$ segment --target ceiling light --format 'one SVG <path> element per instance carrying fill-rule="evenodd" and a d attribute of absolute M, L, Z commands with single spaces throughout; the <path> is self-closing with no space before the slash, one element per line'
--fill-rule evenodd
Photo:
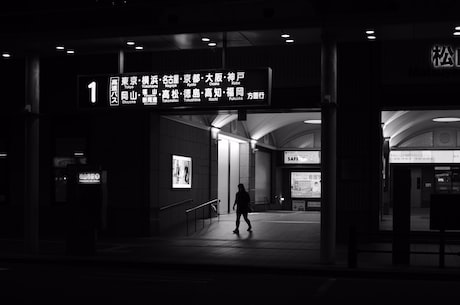
<path fill-rule="evenodd" d="M 443 122 L 447 123 L 448 122 L 459 122 L 460 120 L 460 118 L 456 117 L 439 117 L 437 118 L 433 118 L 432 121 L 437 122 Z"/>
<path fill-rule="evenodd" d="M 460 26 L 456 26 L 455 29 L 455 31 L 460 31 Z"/>
<path fill-rule="evenodd" d="M 2 53 L 2 57 L 5 58 L 10 58 L 11 56 L 11 54 L 6 52 L 4 53 Z"/>
<path fill-rule="evenodd" d="M 143 50 L 144 49 L 143 46 L 136 46 L 135 49 L 138 50 Z"/>
<path fill-rule="evenodd" d="M 285 42 L 288 43 L 293 43 L 294 41 L 294 39 L 286 39 Z"/>
<path fill-rule="evenodd" d="M 75 54 L 75 51 L 70 49 L 65 52 L 68 54 Z"/>
<path fill-rule="evenodd" d="M 63 50 L 66 48 L 64 46 L 60 45 L 58 46 L 56 46 L 56 50 Z"/>
<path fill-rule="evenodd" d="M 460 36 L 460 31 L 457 31 L 452 34 L 455 36 Z"/>
<path fill-rule="evenodd" d="M 375 40 L 376 38 L 376 36 L 374 35 L 370 35 L 366 37 L 370 40 Z"/>
<path fill-rule="evenodd" d="M 280 36 L 283 38 L 289 38 L 290 36 L 290 34 L 284 33 Z"/>
<path fill-rule="evenodd" d="M 211 39 L 207 37 L 203 37 L 200 39 L 204 42 L 209 42 L 210 40 Z"/>
<path fill-rule="evenodd" d="M 209 44 L 208 42 L 208 46 L 213 47 L 217 45 L 218 44 L 214 42 L 210 42 Z"/>
<path fill-rule="evenodd" d="M 376 33 L 375 32 L 374 30 L 366 30 L 365 34 L 366 33 L 367 35 L 371 35 Z"/>
<path fill-rule="evenodd" d="M 304 123 L 309 124 L 321 124 L 321 119 L 308 119 L 310 120 L 305 120 Z"/>
<path fill-rule="evenodd" d="M 130 46 L 134 46 L 135 44 L 135 42 L 133 41 L 127 41 L 126 44 Z"/>

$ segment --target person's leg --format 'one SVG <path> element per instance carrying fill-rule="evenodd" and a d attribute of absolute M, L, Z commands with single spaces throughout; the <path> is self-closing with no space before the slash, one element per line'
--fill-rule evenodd
<path fill-rule="evenodd" d="M 234 233 L 238 232 L 239 228 L 240 222 L 241 213 L 238 213 L 237 211 L 236 218 L 236 227 L 234 231 L 233 231 Z"/>
<path fill-rule="evenodd" d="M 252 228 L 251 223 L 248 217 L 248 213 L 244 213 L 243 215 L 244 219 L 248 225 L 248 231 L 251 231 Z"/>

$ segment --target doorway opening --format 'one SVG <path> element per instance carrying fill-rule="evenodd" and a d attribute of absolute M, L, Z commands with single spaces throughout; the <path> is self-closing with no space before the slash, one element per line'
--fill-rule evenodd
<path fill-rule="evenodd" d="M 382 195 L 380 205 L 380 221 L 379 226 L 380 230 L 387 231 L 393 229 L 394 191 L 395 187 L 393 177 L 395 169 L 400 168 L 407 169 L 410 173 L 410 187 L 407 191 L 410 197 L 410 201 L 404 204 L 410 205 L 410 231 L 433 231 L 433 196 L 440 194 L 460 194 L 460 110 L 416 110 L 400 111 L 381 111 L 382 129 L 384 141 L 382 148 Z"/>
<path fill-rule="evenodd" d="M 235 213 L 232 209 L 238 184 L 243 183 L 250 194 L 254 212 L 260 212 L 270 210 L 299 211 L 314 211 L 319 212 L 321 205 L 321 178 L 320 161 L 321 139 L 321 113 L 317 111 L 306 111 L 298 112 L 271 112 L 247 113 L 243 119 L 236 113 L 200 114 L 191 114 L 176 116 L 167 116 L 166 118 L 184 123 L 199 128 L 209 130 L 212 143 L 216 148 L 215 153 L 217 160 L 217 196 L 220 201 L 219 206 L 220 215 Z"/>

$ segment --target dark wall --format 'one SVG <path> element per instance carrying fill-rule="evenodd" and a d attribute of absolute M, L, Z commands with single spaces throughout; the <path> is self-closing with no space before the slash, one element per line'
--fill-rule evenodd
<path fill-rule="evenodd" d="M 182 205 L 159 212 L 161 221 L 157 229 L 161 232 L 185 223 L 185 210 L 192 207 L 208 201 L 217 198 L 217 147 L 213 141 L 210 141 L 210 131 L 190 126 L 162 117 L 156 116 L 152 116 L 152 126 L 156 126 L 158 129 L 152 128 L 151 139 L 152 154 L 151 157 L 151 188 L 155 193 L 151 194 L 151 206 L 155 208 L 162 207 L 189 199 L 193 200 L 193 203 Z M 172 189 L 172 155 L 174 154 L 192 158 L 192 187 L 189 189 Z"/>
<path fill-rule="evenodd" d="M 118 236 L 139 236 L 148 235 L 149 215 L 148 187 L 149 183 L 148 171 L 149 167 L 149 118 L 148 113 L 127 112 L 93 116 L 91 120 L 91 132 L 88 145 L 88 158 L 91 164 L 100 165 L 107 173 L 108 195 L 108 216 L 106 234 Z"/>
<path fill-rule="evenodd" d="M 410 109 L 419 109 L 423 108 L 434 109 L 444 108 L 451 109 L 458 109 L 459 105 L 457 101 L 458 90 L 457 85 L 460 80 L 460 70 L 458 67 L 454 68 L 434 69 L 431 63 L 431 49 L 434 44 L 449 45 L 457 49 L 460 45 L 456 39 L 448 40 L 428 40 L 406 41 L 389 41 L 381 43 L 381 102 L 382 108 Z"/>

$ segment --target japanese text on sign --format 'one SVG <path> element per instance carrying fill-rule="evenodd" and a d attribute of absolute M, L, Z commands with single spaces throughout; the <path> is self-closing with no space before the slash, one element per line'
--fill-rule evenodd
<path fill-rule="evenodd" d="M 166 73 L 140 73 L 111 75 L 104 79 L 103 75 L 98 77 L 84 76 L 79 79 L 80 85 L 80 96 L 79 101 L 80 107 L 107 107 L 114 108 L 139 106 L 146 107 L 171 107 L 178 106 L 182 107 L 211 106 L 229 106 L 238 105 L 242 106 L 261 105 L 268 105 L 270 101 L 271 81 L 271 68 L 261 68 L 259 69 L 210 70 L 200 70 L 184 72 Z M 98 90 L 96 96 L 96 88 L 103 88 L 108 86 L 108 91 Z M 89 94 L 88 88 L 95 88 Z M 90 81 L 92 85 L 88 87 Z"/>
<path fill-rule="evenodd" d="M 431 63 L 434 68 L 452 68 L 456 67 L 456 68 L 460 67 L 460 48 L 454 48 L 449 45 L 434 45 L 431 49 Z"/>

